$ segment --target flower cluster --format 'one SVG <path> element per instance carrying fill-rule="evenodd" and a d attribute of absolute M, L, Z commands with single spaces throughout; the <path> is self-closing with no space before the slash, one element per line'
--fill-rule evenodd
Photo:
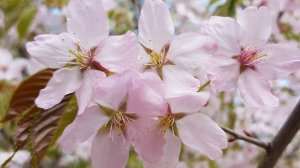
<path fill-rule="evenodd" d="M 57 69 L 45 88 L 40 93 L 35 102 L 38 107 L 48 109 L 60 103 L 66 94 L 75 93 L 78 105 L 78 114 L 76 118 L 65 130 L 59 141 L 61 148 L 67 152 L 72 152 L 77 145 L 93 136 L 92 155 L 92 164 L 94 168 L 98 167 L 121 168 L 126 166 L 131 146 L 142 159 L 146 168 L 173 168 L 177 166 L 179 161 L 179 155 L 182 143 L 206 155 L 211 159 L 216 159 L 222 155 L 222 149 L 227 148 L 227 137 L 224 131 L 212 120 L 200 112 L 207 104 L 211 94 L 229 90 L 237 86 L 245 104 L 255 107 L 278 106 L 278 98 L 271 93 L 269 81 L 296 71 L 300 66 L 299 48 L 286 44 L 272 44 L 268 43 L 272 30 L 272 14 L 266 7 L 249 7 L 242 11 L 236 20 L 226 17 L 213 17 L 202 24 L 201 29 L 198 33 L 192 32 L 175 35 L 173 23 L 167 5 L 161 0 L 145 0 L 140 16 L 138 26 L 138 37 L 131 31 L 123 35 L 109 36 L 109 22 L 102 4 L 101 0 L 70 0 L 67 10 L 67 32 L 56 35 L 50 34 L 39 35 L 26 45 L 27 50 L 34 59 L 45 66 L 53 69 Z M 204 73 L 207 80 L 201 79 Z M 211 85 L 211 93 L 209 88 L 205 87 Z"/>

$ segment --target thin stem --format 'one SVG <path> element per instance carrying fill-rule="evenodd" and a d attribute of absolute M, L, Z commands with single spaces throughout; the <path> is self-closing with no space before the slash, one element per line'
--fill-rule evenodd
<path fill-rule="evenodd" d="M 221 126 L 220 126 L 226 133 L 231 135 L 232 136 L 236 139 L 242 140 L 253 144 L 262 148 L 266 150 L 268 149 L 268 145 L 265 143 L 255 138 L 250 137 L 246 136 L 240 134 L 235 132 L 234 130 Z"/>
<path fill-rule="evenodd" d="M 201 92 L 202 91 L 209 85 L 211 81 L 209 79 L 205 84 L 200 87 L 197 92 Z"/>

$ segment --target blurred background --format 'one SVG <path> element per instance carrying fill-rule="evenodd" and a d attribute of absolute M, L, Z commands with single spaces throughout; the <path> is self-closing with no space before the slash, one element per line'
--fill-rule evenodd
<path fill-rule="evenodd" d="M 4 116 L 7 110 L 9 100 L 14 90 L 22 80 L 44 68 L 44 67 L 29 57 L 25 47 L 26 41 L 32 41 L 34 36 L 41 34 L 58 34 L 66 31 L 66 22 L 65 13 L 68 0 L 0 0 L 0 119 Z M 289 115 L 299 98 L 300 88 L 300 72 L 272 82 L 272 91 L 281 101 L 281 105 L 274 109 L 257 109 L 245 107 L 235 90 L 212 96 L 208 104 L 202 112 L 211 117 L 218 123 L 232 129 L 241 134 L 259 139 L 265 142 L 269 142 L 279 129 Z M 201 29 L 201 23 L 213 15 L 234 17 L 244 8 L 251 5 L 260 6 L 267 6 L 272 12 L 274 18 L 272 40 L 274 42 L 282 42 L 300 44 L 300 0 L 182 0 L 164 0 L 168 3 L 176 29 L 176 34 L 192 31 L 198 33 Z M 263 149 L 240 140 L 235 140 L 229 136 L 230 146 L 224 151 L 224 155 L 221 159 L 213 161 L 187 147 L 182 147 L 179 168 L 255 168 L 263 155 Z M 130 30 L 137 32 L 137 21 L 143 0 L 102 0 L 110 21 L 110 34 L 122 34 Z M 89 168 L 90 148 L 90 141 L 78 146 L 77 151 L 71 155 L 61 152 L 56 145 L 51 145 L 41 163 L 41 168 Z M 1 122 L 0 127 L 0 165 L 14 153 L 14 139 L 16 128 L 16 122 Z M 276 167 L 281 168 L 300 168 L 300 137 L 299 133 L 286 150 Z M 31 168 L 30 148 L 24 148 L 16 153 L 8 167 L 13 168 Z M 142 168 L 142 161 L 131 151 L 127 168 Z"/>

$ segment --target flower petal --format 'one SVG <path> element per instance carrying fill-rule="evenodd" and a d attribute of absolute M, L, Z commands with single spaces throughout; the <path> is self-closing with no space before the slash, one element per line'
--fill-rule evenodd
<path fill-rule="evenodd" d="M 240 71 L 240 66 L 239 62 L 231 58 L 230 58 L 223 56 L 215 56 L 210 59 L 207 63 L 205 67 L 206 71 L 207 71 L 208 77 L 211 81 L 211 88 L 216 92 L 226 91 L 232 88 L 237 84 Z"/>
<path fill-rule="evenodd" d="M 132 124 L 130 130 L 130 135 L 129 135 L 132 139 L 132 146 L 133 144 L 135 150 L 142 158 L 144 160 L 148 162 L 154 162 L 159 160 L 163 153 L 163 149 L 165 142 L 163 135 L 164 136 L 163 132 L 159 132 L 159 130 L 155 128 L 156 124 L 149 119 L 147 120 L 143 119 L 139 119 L 133 123 Z"/>
<path fill-rule="evenodd" d="M 91 106 L 85 110 L 85 112 L 80 115 L 78 115 L 74 121 L 64 130 L 63 134 L 58 141 L 58 143 L 62 149 L 66 152 L 71 153 L 75 149 L 78 144 L 83 142 L 98 131 L 106 122 L 110 119 L 103 114 L 99 110 L 98 106 Z"/>
<path fill-rule="evenodd" d="M 103 78 L 105 78 L 105 74 L 103 72 L 95 70 L 88 69 L 83 73 L 83 77 L 81 85 L 75 93 L 76 93 L 77 102 L 78 106 L 78 115 L 82 114 L 82 113 L 91 101 L 98 83 Z"/>
<path fill-rule="evenodd" d="M 204 62 L 210 57 L 211 57 L 213 52 L 215 51 L 217 47 L 215 43 L 214 39 L 211 38 L 207 36 L 203 36 L 196 33 L 185 33 L 175 37 L 171 42 L 167 58 L 173 63 L 177 66 L 182 68 L 188 71 L 193 74 L 197 74 L 195 73 L 204 66 Z"/>
<path fill-rule="evenodd" d="M 92 148 L 92 167 L 95 168 L 103 167 L 106 168 L 125 168 L 129 155 L 129 148 L 130 146 L 126 141 L 124 142 L 122 137 L 117 134 L 115 134 L 113 140 L 109 137 L 109 133 L 108 131 L 104 133 L 98 133 L 95 137 L 93 141 Z"/>
<path fill-rule="evenodd" d="M 144 161 L 144 168 L 174 168 L 178 165 L 179 161 L 179 156 L 181 147 L 181 143 L 179 139 L 175 136 L 173 134 L 171 131 L 167 131 L 166 134 L 166 143 L 164 147 L 164 150 L 163 155 L 160 159 L 159 161 L 151 163 L 151 162 Z"/>
<path fill-rule="evenodd" d="M 240 30 L 239 26 L 234 19 L 228 17 L 224 17 L 212 16 L 209 21 L 206 22 L 205 21 L 201 30 L 203 34 L 208 35 L 213 38 L 214 38 L 217 43 L 218 47 L 217 53 L 215 54 L 230 57 L 232 57 L 239 54 L 240 50 L 240 44 L 239 46 L 240 36 Z"/>
<path fill-rule="evenodd" d="M 206 116 L 200 113 L 195 113 L 197 114 L 190 114 L 176 122 L 178 129 L 179 136 L 182 142 L 186 145 L 192 148 L 197 150 L 202 153 L 206 154 L 210 159 L 215 159 L 221 157 L 222 153 L 222 149 L 226 148 L 228 144 L 227 139 L 226 133 L 215 123 L 209 118 Z"/>
<path fill-rule="evenodd" d="M 47 109 L 51 108 L 57 104 L 61 102 L 65 95 L 72 93 L 80 87 L 81 81 L 81 73 L 79 68 L 67 69 L 63 68 L 56 71 L 54 73 L 52 77 L 49 81 L 46 87 L 40 91 L 39 95 L 36 99 L 35 102 L 38 107 L 45 109 Z"/>
<path fill-rule="evenodd" d="M 269 80 L 274 80 L 287 75 L 290 73 L 295 72 L 300 69 L 300 59 L 299 54 L 300 52 L 297 46 L 298 45 L 284 44 L 268 44 L 264 50 L 264 52 L 268 54 L 265 58 L 265 60 L 260 62 L 256 65 L 255 64 L 256 69 L 259 73 L 263 75 Z"/>
<path fill-rule="evenodd" d="M 105 12 L 103 8 L 102 1 L 100 0 L 70 0 L 68 7 L 67 16 L 67 22 L 68 32 L 74 34 L 77 39 L 84 48 L 88 51 L 99 44 L 102 39 L 108 36 L 109 30 L 108 19 Z"/>
<path fill-rule="evenodd" d="M 95 91 L 93 99 L 95 102 L 101 105 L 112 109 L 116 111 L 118 111 L 121 106 L 125 103 L 127 94 L 128 92 L 128 83 L 131 76 L 130 72 L 128 72 L 121 75 L 117 74 L 109 77 L 103 78 L 103 79 L 98 85 Z"/>
<path fill-rule="evenodd" d="M 29 54 L 39 62 L 44 65 L 50 68 L 60 68 L 64 67 L 66 63 L 74 59 L 74 57 L 68 52 L 71 50 L 77 50 L 73 37 L 70 34 L 66 33 L 61 33 L 63 34 L 55 35 L 47 34 L 43 35 L 39 35 L 35 37 L 35 41 L 29 42 L 26 45 L 27 50 Z"/>
<path fill-rule="evenodd" d="M 261 48 L 267 41 L 271 34 L 272 30 L 273 19 L 271 13 L 266 7 L 262 7 L 258 8 L 254 6 L 252 6 L 245 9 L 238 15 L 237 20 L 241 28 L 241 36 L 242 34 L 241 42 L 242 46 L 247 47 Z"/>
<path fill-rule="evenodd" d="M 278 98 L 274 96 L 271 92 L 271 90 L 268 81 L 262 75 L 255 71 L 250 69 L 248 69 L 242 73 L 239 78 L 238 83 L 239 90 L 244 102 L 249 105 L 255 107 L 262 107 L 267 106 L 274 107 L 278 106 L 279 102 Z"/>
<path fill-rule="evenodd" d="M 170 96 L 166 98 L 171 108 L 173 114 L 174 113 L 191 113 L 198 112 L 207 104 L 210 97 L 210 93 L 208 92 L 185 92 L 187 93 L 178 94 Z"/>
<path fill-rule="evenodd" d="M 160 52 L 160 51 L 164 45 L 166 45 L 170 41 L 174 34 L 174 25 L 171 19 L 167 4 L 165 3 L 161 0 L 145 0 L 144 3 L 139 20 L 139 38 L 142 44 L 148 48 L 151 49 L 155 50 L 156 52 Z"/>
<path fill-rule="evenodd" d="M 139 117 L 144 118 L 155 117 L 164 115 L 167 110 L 168 106 L 166 101 L 164 100 L 163 93 L 164 95 L 163 88 L 163 84 L 161 80 L 155 73 L 151 72 L 145 72 L 143 73 L 135 73 L 133 76 L 132 85 L 130 89 L 130 91 L 127 102 L 127 111 L 129 111 L 137 113 Z"/>
<path fill-rule="evenodd" d="M 162 70 L 163 74 L 163 79 L 164 87 L 166 94 L 167 95 L 172 94 L 176 94 L 185 93 L 191 91 L 192 91 L 196 92 L 200 86 L 200 81 L 192 76 L 192 75 L 182 69 L 179 68 L 173 65 L 165 65 Z"/>
<path fill-rule="evenodd" d="M 118 36 L 111 36 L 105 39 L 99 44 L 97 54 L 95 58 L 94 59 L 99 62 L 99 63 L 110 71 L 112 72 L 121 73 L 129 69 L 135 65 L 136 65 L 139 52 L 139 47 L 136 41 L 136 37 L 134 33 L 130 32 L 128 32 L 124 35 Z"/>

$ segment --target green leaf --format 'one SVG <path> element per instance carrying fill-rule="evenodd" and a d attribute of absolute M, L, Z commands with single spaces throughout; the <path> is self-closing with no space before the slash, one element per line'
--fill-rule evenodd
<path fill-rule="evenodd" d="M 30 28 L 30 26 L 33 20 L 34 19 L 37 12 L 37 9 L 33 7 L 30 7 L 24 10 L 19 18 L 17 25 L 17 27 L 18 33 L 20 38 L 22 39 L 26 37 Z"/>
<path fill-rule="evenodd" d="M 75 118 L 77 114 L 77 110 L 78 111 L 76 98 L 74 95 L 69 102 L 64 112 L 60 118 L 60 120 L 57 127 L 54 135 L 50 144 L 50 146 L 54 145 L 58 139 L 62 134 L 64 130 Z"/>

